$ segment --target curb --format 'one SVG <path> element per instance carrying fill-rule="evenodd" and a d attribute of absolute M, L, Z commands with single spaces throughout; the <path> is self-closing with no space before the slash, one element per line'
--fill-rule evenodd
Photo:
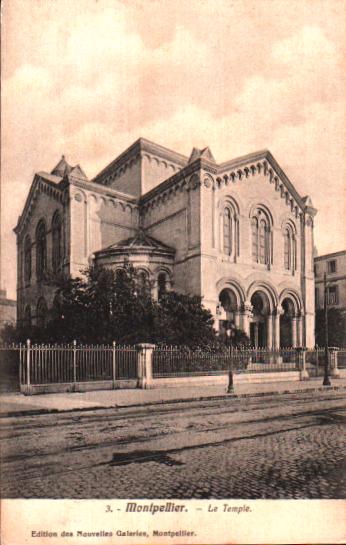
<path fill-rule="evenodd" d="M 344 386 L 323 386 L 312 388 L 303 388 L 278 391 L 258 392 L 238 394 L 224 394 L 209 396 L 201 396 L 189 398 L 151 401 L 126 405 L 116 405 L 95 406 L 67 409 L 39 409 L 5 412 L 0 414 L 0 419 L 3 418 L 27 416 L 35 416 L 53 414 L 92 411 L 112 409 L 125 409 L 151 406 L 169 404 L 177 404 L 206 401 L 231 400 L 262 397 L 306 393 L 313 393 L 331 391 L 337 391 L 346 390 L 346 385 Z"/>

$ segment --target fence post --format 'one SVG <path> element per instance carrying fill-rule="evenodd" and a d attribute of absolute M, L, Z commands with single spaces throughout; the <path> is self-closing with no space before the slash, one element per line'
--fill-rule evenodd
<path fill-rule="evenodd" d="M 76 345 L 77 343 L 75 339 L 73 342 L 73 391 L 76 391 L 77 373 L 76 362 Z"/>
<path fill-rule="evenodd" d="M 30 339 L 27 339 L 26 345 L 27 344 L 26 364 L 26 381 L 27 389 L 29 392 L 30 386 L 30 374 L 31 354 L 31 343 Z"/>
<path fill-rule="evenodd" d="M 338 367 L 338 354 L 339 348 L 337 347 L 329 347 L 330 359 L 330 372 L 332 377 L 335 378 L 340 378 L 340 373 Z"/>
<path fill-rule="evenodd" d="M 307 349 L 304 347 L 296 347 L 296 351 L 298 366 L 300 373 L 300 380 L 308 380 L 309 376 L 308 372 L 306 368 L 306 353 Z"/>
<path fill-rule="evenodd" d="M 115 389 L 116 385 L 116 354 L 115 347 L 116 345 L 115 341 L 113 341 L 112 346 L 112 373 L 113 389 Z"/>
<path fill-rule="evenodd" d="M 138 351 L 137 370 L 137 380 L 138 378 L 137 386 L 138 388 L 147 389 L 152 386 L 152 368 L 153 352 L 156 345 L 147 343 L 141 343 L 136 345 Z"/>

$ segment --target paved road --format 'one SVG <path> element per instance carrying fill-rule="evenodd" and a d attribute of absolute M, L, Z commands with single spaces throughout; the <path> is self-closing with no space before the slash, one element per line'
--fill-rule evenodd
<path fill-rule="evenodd" d="M 261 398 L 235 399 L 175 404 L 137 408 L 114 409 L 9 418 L 1 418 L 2 456 L 2 481 L 3 497 L 14 498 L 244 498 L 344 498 L 346 489 L 345 476 L 345 392 L 323 392 L 276 396 Z"/>

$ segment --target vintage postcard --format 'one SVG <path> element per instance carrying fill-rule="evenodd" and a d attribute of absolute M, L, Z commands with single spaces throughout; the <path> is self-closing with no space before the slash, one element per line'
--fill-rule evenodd
<path fill-rule="evenodd" d="M 338 0 L 4 0 L 1 10 L 1 83 L 2 87 L 0 337 L 1 542 L 5 545 L 278 544 L 345 543 L 346 258 L 345 139 L 345 1 Z"/>

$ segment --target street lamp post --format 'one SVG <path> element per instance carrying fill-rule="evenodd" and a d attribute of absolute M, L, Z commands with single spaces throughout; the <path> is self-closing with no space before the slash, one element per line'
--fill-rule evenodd
<path fill-rule="evenodd" d="M 325 327 L 325 343 L 324 366 L 324 371 L 323 386 L 330 386 L 331 384 L 329 377 L 329 363 L 328 358 L 329 360 L 328 337 L 328 297 L 327 288 L 326 271 L 324 274 L 324 305 Z"/>
<path fill-rule="evenodd" d="M 228 323 L 226 331 L 226 337 L 230 352 L 230 353 L 229 375 L 227 393 L 232 394 L 234 393 L 233 374 L 233 339 L 235 326 L 232 322 L 228 322 Z"/>

